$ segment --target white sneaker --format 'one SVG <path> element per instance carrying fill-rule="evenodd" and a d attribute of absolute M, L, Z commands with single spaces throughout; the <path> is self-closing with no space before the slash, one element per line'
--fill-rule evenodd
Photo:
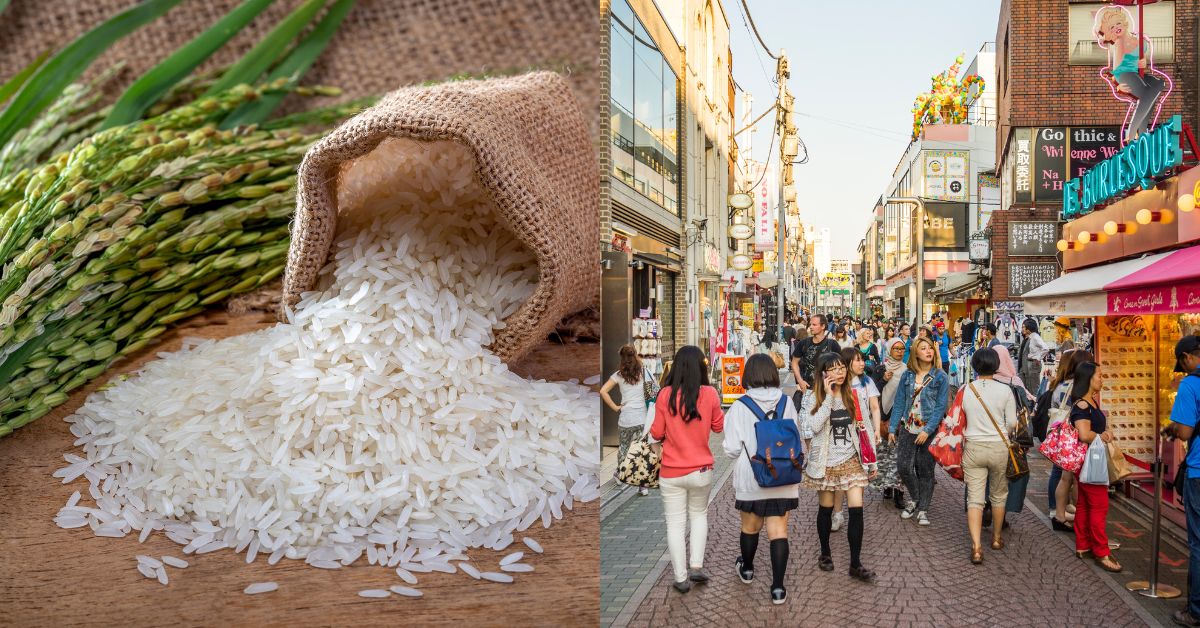
<path fill-rule="evenodd" d="M 640 495 L 645 496 L 649 495 L 649 489 L 646 487 L 640 487 L 638 491 Z"/>
<path fill-rule="evenodd" d="M 917 513 L 917 521 L 918 525 L 925 526 L 930 525 L 930 521 L 927 517 L 926 512 L 922 511 Z"/>
<path fill-rule="evenodd" d="M 916 503 L 912 501 L 907 501 L 904 509 L 901 511 L 900 516 L 903 519 L 908 519 L 914 516 L 916 509 Z"/>
<path fill-rule="evenodd" d="M 839 511 L 834 513 L 832 517 L 832 525 L 831 530 L 838 531 L 842 526 L 844 518 L 844 513 Z"/>

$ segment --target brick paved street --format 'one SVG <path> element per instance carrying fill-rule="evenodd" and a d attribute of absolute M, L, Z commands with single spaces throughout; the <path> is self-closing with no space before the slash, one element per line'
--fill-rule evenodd
<path fill-rule="evenodd" d="M 815 527 L 816 495 L 802 490 L 800 507 L 790 524 L 792 544 L 788 575 L 789 603 L 773 607 L 768 601 L 769 559 L 765 538 L 760 544 L 754 584 L 744 586 L 731 571 L 738 552 L 738 520 L 730 484 L 724 481 L 713 500 L 709 515 L 710 529 L 706 565 L 715 579 L 683 596 L 670 588 L 659 496 L 628 498 L 619 505 L 612 499 L 602 511 L 601 614 L 603 626 L 728 625 L 875 625 L 884 626 L 1035 625 L 1128 626 L 1161 625 L 1182 601 L 1151 600 L 1127 593 L 1121 586 L 1125 581 L 1146 578 L 1138 541 L 1112 536 L 1128 544 L 1117 555 L 1127 565 L 1126 572 L 1111 578 L 1091 563 L 1074 558 L 1069 535 L 1051 531 L 1043 515 L 1027 509 L 1012 518 L 1004 551 L 985 550 L 985 563 L 978 567 L 968 563 L 969 545 L 962 505 L 962 485 L 940 472 L 930 517 L 934 525 L 924 529 L 899 518 L 895 508 L 872 494 L 867 503 L 863 561 L 880 575 L 871 586 L 848 578 L 848 547 L 844 531 L 833 532 L 832 545 L 836 569 L 829 573 L 817 570 L 818 542 Z M 1044 505 L 1044 469 L 1031 481 L 1030 504 Z M 1181 573 L 1164 564 L 1164 582 L 1178 581 Z M 1113 518 L 1129 529 L 1137 524 L 1114 508 Z M 1177 559 L 1179 548 L 1167 540 L 1163 552 Z"/>

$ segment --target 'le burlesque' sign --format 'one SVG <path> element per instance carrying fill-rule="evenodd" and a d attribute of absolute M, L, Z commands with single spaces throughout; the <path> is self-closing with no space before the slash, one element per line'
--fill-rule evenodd
<path fill-rule="evenodd" d="M 1095 206 L 1105 202 L 1139 185 L 1144 189 L 1151 189 L 1155 183 L 1155 178 L 1169 169 L 1182 163 L 1182 152 L 1180 141 L 1182 126 L 1181 116 L 1175 115 L 1148 133 L 1144 133 L 1121 149 L 1116 155 L 1098 164 L 1079 177 L 1072 179 L 1063 186 L 1063 218 L 1070 218 L 1091 212 Z"/>

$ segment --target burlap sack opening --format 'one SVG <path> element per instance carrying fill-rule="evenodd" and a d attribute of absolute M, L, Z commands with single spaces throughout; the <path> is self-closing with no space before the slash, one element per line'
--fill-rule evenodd
<path fill-rule="evenodd" d="M 491 348 L 503 361 L 517 360 L 545 338 L 563 317 L 595 302 L 599 292 L 598 169 L 585 118 L 566 83 L 555 73 L 539 72 L 511 78 L 456 82 L 427 87 L 407 87 L 388 94 L 376 105 L 353 118 L 311 147 L 300 166 L 297 205 L 280 310 L 297 302 L 301 293 L 315 288 L 318 272 L 327 260 L 339 225 L 338 188 L 355 176 L 354 160 L 374 152 L 383 141 L 453 142 L 467 147 L 476 161 L 475 180 L 492 200 L 499 219 L 537 258 L 539 277 L 534 293 L 497 333 Z"/>

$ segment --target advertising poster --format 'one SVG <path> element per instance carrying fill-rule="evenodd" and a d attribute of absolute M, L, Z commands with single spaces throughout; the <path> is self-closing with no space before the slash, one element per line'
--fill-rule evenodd
<path fill-rule="evenodd" d="M 1080 177 L 1090 169 L 1101 162 L 1114 156 L 1121 148 L 1119 127 L 1088 127 L 1086 128 L 1072 128 L 1070 132 L 1069 178 L 1075 178 Z"/>
<path fill-rule="evenodd" d="M 745 392 L 741 385 L 745 362 L 745 356 L 722 356 L 721 361 L 721 390 L 724 403 L 732 403 Z"/>
<path fill-rule="evenodd" d="M 925 151 L 924 175 L 925 185 L 925 197 L 949 200 L 965 201 L 969 199 L 969 187 L 967 183 L 967 175 L 969 171 L 969 153 L 965 151 L 932 151 Z"/>
<path fill-rule="evenodd" d="M 976 188 L 978 197 L 977 202 L 977 229 L 982 230 L 989 224 L 992 213 L 1000 207 L 1001 197 L 1001 183 L 998 177 L 993 174 L 980 173 L 977 177 L 977 183 Z"/>

